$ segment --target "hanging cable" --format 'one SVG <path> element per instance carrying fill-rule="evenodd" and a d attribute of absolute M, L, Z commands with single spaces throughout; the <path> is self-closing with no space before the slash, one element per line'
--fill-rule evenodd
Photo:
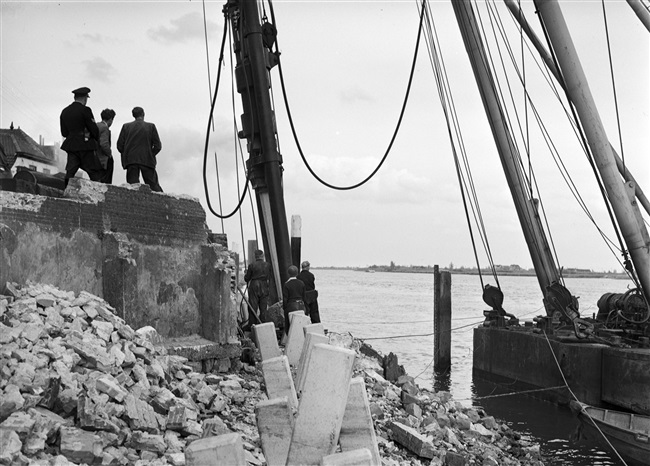
<path fill-rule="evenodd" d="M 223 210 L 222 205 L 221 186 L 219 172 L 218 158 L 215 150 L 214 155 L 215 165 L 216 169 L 217 187 L 219 206 L 221 213 Z M 224 219 L 222 218 L 220 219 L 222 234 L 226 233 L 225 232 L 224 223 Z"/>
<path fill-rule="evenodd" d="M 280 58 L 278 62 L 279 73 L 286 111 L 297 148 L 303 162 L 310 173 L 314 178 L 322 184 L 334 190 L 351 190 L 360 187 L 374 177 L 385 161 L 391 150 L 393 144 L 399 131 L 408 100 L 413 79 L 417 59 L 422 28 L 422 23 L 424 15 L 424 6 L 428 0 L 422 0 L 422 9 L 412 64 L 406 91 L 399 117 L 394 131 L 385 153 L 376 168 L 363 180 L 355 184 L 347 186 L 336 186 L 325 181 L 317 175 L 309 164 L 304 154 L 298 138 L 289 105 Z M 273 2 L 269 0 L 272 22 L 276 24 L 274 15 Z M 277 52 L 279 49 L 278 43 L 276 38 L 275 46 Z"/>
<path fill-rule="evenodd" d="M 224 215 L 216 212 L 212 207 L 208 190 L 206 173 L 207 161 L 207 157 L 210 135 L 210 128 L 212 125 L 214 109 L 215 107 L 218 94 L 221 74 L 221 68 L 224 57 L 223 51 L 224 51 L 228 28 L 228 15 L 224 10 L 224 28 L 219 58 L 219 67 L 217 75 L 216 84 L 213 96 L 206 134 L 206 138 L 204 151 L 203 172 L 203 182 L 206 199 L 209 210 L 212 214 L 221 219 L 226 219 L 232 217 L 240 208 L 247 193 L 250 181 L 248 177 L 246 183 L 243 194 L 239 200 L 237 205 L 231 213 Z"/>

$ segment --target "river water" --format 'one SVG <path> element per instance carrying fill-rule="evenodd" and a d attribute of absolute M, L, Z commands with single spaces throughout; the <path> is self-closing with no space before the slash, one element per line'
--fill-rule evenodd
<path fill-rule="evenodd" d="M 355 337 L 364 340 L 382 354 L 395 353 L 409 376 L 414 376 L 419 386 L 431 389 L 439 386 L 441 378 L 436 379 L 433 369 L 433 274 L 379 272 L 371 273 L 348 270 L 314 269 L 319 298 L 321 320 L 329 332 L 350 333 Z M 482 406 L 491 415 L 540 443 L 542 452 L 548 465 L 615 465 L 620 463 L 606 447 L 583 440 L 570 440 L 579 424 L 568 409 L 522 395 L 476 399 L 488 393 L 497 394 L 505 392 L 487 382 L 472 379 L 472 348 L 473 328 L 483 321 L 482 311 L 487 308 L 481 298 L 481 285 L 478 275 L 452 275 L 452 370 L 442 382 L 448 385 L 454 399 L 466 405 Z M 503 307 L 522 321 L 544 313 L 536 277 L 506 277 L 498 278 L 505 297 Z M 613 279 L 576 278 L 566 280 L 566 286 L 579 300 L 581 314 L 588 317 L 597 312 L 596 300 L 605 292 L 625 292 L 629 281 Z M 490 276 L 486 282 L 495 285 Z"/>

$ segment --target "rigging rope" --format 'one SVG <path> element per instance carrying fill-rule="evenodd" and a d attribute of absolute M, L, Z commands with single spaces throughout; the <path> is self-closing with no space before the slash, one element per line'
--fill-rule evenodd
<path fill-rule="evenodd" d="M 522 66 L 520 71 L 509 41 L 500 15 L 494 1 L 486 3 L 494 37 L 503 71 L 506 77 L 510 97 L 514 110 L 520 134 L 523 139 L 528 161 L 528 177 L 524 176 L 525 183 L 529 188 L 529 196 L 532 201 L 537 194 L 538 205 L 541 209 L 546 234 L 557 272 L 561 283 L 564 284 L 561 265 L 548 219 L 535 173 L 533 169 L 530 148 L 528 113 L 528 106 L 534 107 L 526 86 L 525 62 L 523 44 L 523 30 L 519 21 L 519 32 L 521 44 Z M 494 27 L 495 23 L 499 32 L 511 64 L 522 86 L 524 98 L 525 124 L 526 132 L 524 134 L 512 91 L 510 81 L 507 77 L 503 56 Z M 537 114 L 536 120 L 541 132 L 545 135 L 545 127 Z M 519 161 L 523 174 L 525 169 L 523 162 Z M 521 7 L 518 11 L 521 15 Z M 538 248 L 538 254 L 542 254 Z M 530 218 L 531 223 L 535 220 Z"/>
<path fill-rule="evenodd" d="M 304 164 L 312 176 L 323 185 L 335 190 L 350 190 L 358 188 L 373 178 L 384 163 L 388 156 L 401 126 L 401 123 L 404 115 L 410 92 L 417 60 L 424 15 L 424 6 L 428 0 L 421 0 L 423 5 L 413 59 L 405 96 L 397 123 L 396 127 L 386 150 L 382 158 L 376 168 L 363 180 L 355 184 L 347 186 L 337 186 L 327 182 L 318 176 L 309 164 L 300 145 L 288 101 L 281 61 L 279 58 L 279 45 L 276 37 L 275 47 L 278 58 L 278 64 L 281 86 L 288 118 L 296 146 Z M 272 0 L 269 1 L 272 22 L 276 25 Z"/>
<path fill-rule="evenodd" d="M 474 194 L 470 201 L 470 205 L 474 216 L 474 220 L 479 228 L 479 234 L 487 254 L 493 274 L 498 286 L 498 280 L 488 245 L 484 224 L 478 220 L 480 211 L 467 158 L 451 93 L 439 45 L 437 34 L 430 7 L 427 3 L 425 36 L 429 39 L 425 42 L 429 53 L 429 57 L 437 84 L 438 92 L 446 122 L 462 198 L 471 241 L 481 284 L 481 289 L 485 288 L 476 247 L 476 243 L 469 213 L 466 191 L 470 191 L 466 183 L 470 183 Z M 454 132 L 458 140 L 467 175 L 467 181 L 461 166 L 454 138 Z M 455 131 L 451 131 L 453 126 Z"/>
<path fill-rule="evenodd" d="M 625 269 L 623 263 L 613 249 L 616 247 L 614 241 L 608 237 L 605 233 L 599 226 L 582 198 L 557 149 L 553 143 L 547 130 L 530 96 L 527 96 L 536 119 L 537 123 L 541 129 L 543 138 L 556 165 L 568 188 L 580 207 L 594 226 L 603 239 L 606 245 L 623 269 Z M 588 157 L 584 143 L 580 136 L 578 126 L 566 104 L 561 98 L 556 86 L 549 76 L 552 73 L 548 66 L 541 66 L 535 55 L 532 51 L 530 45 L 526 42 L 529 53 L 544 77 L 549 87 L 554 94 L 559 104 L 561 105 L 575 135 L 586 157 Z M 556 76 L 561 85 L 563 84 L 557 71 Z M 511 19 L 517 25 L 514 15 L 510 15 Z M 503 37 L 506 36 L 501 27 Z"/>
<path fill-rule="evenodd" d="M 556 355 L 546 333 L 547 332 L 543 332 L 547 343 L 557 367 L 563 380 L 564 384 L 573 398 L 576 402 L 580 403 L 580 402 L 570 387 L 559 363 Z M 583 411 L 591 421 L 594 426 L 599 432 L 603 438 L 611 448 L 623 464 L 627 466 L 627 464 L 605 435 L 594 421 L 590 414 L 586 411 Z"/>
<path fill-rule="evenodd" d="M 551 43 L 546 26 L 540 14 L 539 17 L 540 24 L 546 40 L 554 63 L 561 79 L 563 89 L 565 90 L 566 98 L 568 102 L 579 132 L 587 158 L 591 166 L 595 176 L 609 215 L 610 221 L 616 234 L 623 257 L 624 268 L 637 287 L 641 287 L 634 271 L 634 265 L 629 259 L 627 250 L 624 242 L 622 238 L 620 229 L 615 219 L 609 198 L 597 169 L 593 155 L 589 147 L 581 124 L 576 114 L 575 106 L 571 104 L 571 100 L 569 95 L 564 77 L 558 63 L 556 55 Z"/>
<path fill-rule="evenodd" d="M 623 143 L 618 101 L 613 66 L 613 61 L 611 51 L 611 47 L 605 2 L 606 1 L 602 0 L 602 6 L 605 32 L 606 34 L 610 73 L 611 77 L 614 102 L 618 132 L 621 154 L 621 158 L 623 165 L 623 172 L 625 172 L 625 155 L 623 149 Z"/>

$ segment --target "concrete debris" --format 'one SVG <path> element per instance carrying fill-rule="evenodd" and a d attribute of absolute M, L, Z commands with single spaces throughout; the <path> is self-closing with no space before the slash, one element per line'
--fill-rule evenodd
<path fill-rule="evenodd" d="M 5 296 L 0 295 L 0 465 L 56 464 L 149 465 L 191 465 L 185 454 L 189 446 L 198 441 L 210 445 L 210 438 L 236 433 L 241 436 L 246 464 L 266 465 L 255 417 L 255 406 L 266 400 L 261 365 L 235 364 L 228 373 L 197 373 L 185 357 L 168 354 L 154 328 L 148 327 L 135 330 L 125 323 L 104 300 L 86 292 L 76 295 L 48 285 L 28 283 L 23 287 L 7 282 Z M 395 356 L 391 358 L 389 382 L 381 365 L 353 337 L 333 339 L 335 345 L 353 349 L 357 355 L 353 376 L 364 378 L 383 465 L 491 464 L 536 466 L 542 464 L 538 445 L 530 442 L 479 409 L 465 408 L 453 401 L 448 393 L 420 390 L 413 379 L 403 374 Z"/>

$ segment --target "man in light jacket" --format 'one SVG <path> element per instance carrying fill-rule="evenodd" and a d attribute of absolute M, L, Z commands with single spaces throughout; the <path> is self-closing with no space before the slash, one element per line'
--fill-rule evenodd
<path fill-rule="evenodd" d="M 132 114 L 135 120 L 123 125 L 117 143 L 117 149 L 121 153 L 122 165 L 126 172 L 126 181 L 131 184 L 139 183 L 139 174 L 142 174 L 143 181 L 151 187 L 152 191 L 161 192 L 163 191 L 158 181 L 156 170 L 156 155 L 163 149 L 155 124 L 144 121 L 145 111 L 140 107 L 134 107 Z"/>
<path fill-rule="evenodd" d="M 113 123 L 116 112 L 111 109 L 104 109 L 101 113 L 102 121 L 97 124 L 99 132 L 99 137 L 97 153 L 100 163 L 105 171 L 105 175 L 100 181 L 107 184 L 112 184 L 112 179 L 114 168 L 114 161 L 112 156 L 111 143 L 111 133 L 110 128 Z"/>

